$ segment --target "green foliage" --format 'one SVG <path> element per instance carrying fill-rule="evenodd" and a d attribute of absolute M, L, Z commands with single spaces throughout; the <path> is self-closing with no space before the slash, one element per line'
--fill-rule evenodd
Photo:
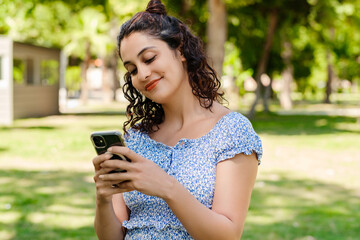
<path fill-rule="evenodd" d="M 81 86 L 81 68 L 78 66 L 71 66 L 66 68 L 65 81 L 66 87 L 70 92 L 73 91 L 79 91 Z"/>
<path fill-rule="evenodd" d="M 276 33 L 272 48 L 271 57 L 269 63 L 269 67 L 268 74 L 272 76 L 272 72 L 281 72 L 284 67 L 281 60 L 282 42 L 287 38 L 293 39 L 290 36 L 294 26 L 302 24 L 308 11 L 308 5 L 302 1 L 289 1 L 285 2 L 281 1 L 255 1 L 255 2 L 244 7 L 237 8 L 236 5 L 232 5 L 228 12 L 229 16 L 229 34 L 231 38 L 235 40 L 236 46 L 241 49 L 240 56 L 244 68 L 251 68 L 255 70 L 261 56 L 269 22 L 268 15 L 270 11 L 276 10 L 278 15 L 278 21 Z"/>
<path fill-rule="evenodd" d="M 58 75 L 59 69 L 59 65 L 58 61 L 54 60 L 43 60 L 42 62 L 41 60 L 40 67 L 41 67 L 40 71 L 41 77 L 40 75 L 42 85 L 53 85 L 57 83 L 58 83 L 59 79 L 59 73 Z"/>
<path fill-rule="evenodd" d="M 165 5 L 169 14 L 176 17 L 182 21 L 190 27 L 190 29 L 206 43 L 207 41 L 206 30 L 208 17 L 208 11 L 207 0 L 166 0 L 162 1 Z"/>
<path fill-rule="evenodd" d="M 326 48 L 332 55 L 331 63 L 334 68 L 336 73 L 340 78 L 344 78 L 350 80 L 357 79 L 360 74 L 359 69 L 356 65 L 356 60 L 360 53 L 359 43 L 360 41 L 360 34 L 358 30 L 360 25 L 359 16 L 356 11 L 360 9 L 360 5 L 359 1 L 349 1 L 327 0 L 313 3 L 313 7 L 309 18 L 309 22 L 315 34 L 313 36 L 313 41 L 319 46 Z"/>
<path fill-rule="evenodd" d="M 69 6 L 75 12 L 77 12 L 86 7 L 90 6 L 94 6 L 99 7 L 99 11 L 102 11 L 105 5 L 107 4 L 108 0 L 60 0 L 62 1 L 56 0 L 59 2 L 61 2 Z M 51 0 L 33 0 L 33 2 L 44 4 L 50 4 L 55 1 Z"/>
<path fill-rule="evenodd" d="M 297 84 L 297 90 L 307 96 L 324 91 L 327 78 L 327 65 L 329 60 L 332 65 L 336 75 L 341 79 L 346 79 L 356 82 L 360 75 L 358 64 L 360 53 L 360 34 L 358 30 L 360 26 L 359 15 L 355 12 L 360 10 L 360 5 L 359 1 L 324 0 L 326 1 L 252 1 L 239 3 L 234 1 L 227 1 L 228 8 L 229 39 L 239 50 L 239 58 L 244 69 L 256 69 L 261 58 L 264 46 L 267 28 L 269 23 L 268 16 L 269 11 L 277 10 L 278 16 L 278 23 L 275 36 L 271 50 L 267 73 L 269 75 L 279 75 L 285 66 L 282 57 L 283 41 L 291 42 L 292 47 L 291 63 L 294 68 L 294 79 Z M 330 58 L 326 57 L 328 52 Z"/>
<path fill-rule="evenodd" d="M 8 10 L 8 6 L 3 2 L 7 0 L 0 0 L 0 4 L 2 7 L 0 9 L 0 34 L 5 34 L 9 31 L 9 27 L 7 23 L 6 22 L 6 17 Z"/>
<path fill-rule="evenodd" d="M 11 36 L 14 40 L 33 43 L 43 46 L 56 46 L 60 47 L 64 45 L 66 40 L 65 30 L 70 14 L 70 8 L 63 3 L 59 1 L 52 2 L 47 5 L 39 3 L 35 4 L 31 1 L 12 1 L 5 5 L 7 11 L 4 17 L 6 23 L 8 27 L 8 31 L 4 32 Z"/>
<path fill-rule="evenodd" d="M 129 18 L 137 12 L 145 10 L 148 2 L 147 0 L 124 0 L 120 1 L 116 0 L 108 0 L 108 6 L 115 16 L 116 17 L 121 21 L 123 21 L 127 18 Z"/>
<path fill-rule="evenodd" d="M 24 60 L 14 59 L 13 64 L 13 78 L 15 83 L 20 84 L 24 83 L 24 79 L 26 66 Z"/>
<path fill-rule="evenodd" d="M 356 82 L 360 77 L 360 30 L 360 1 L 342 0 L 312 0 L 302 1 L 292 0 L 288 1 L 276 0 L 272 1 L 258 0 L 247 0 L 243 1 L 225 0 L 227 10 L 228 28 L 228 45 L 233 45 L 232 50 L 227 50 L 227 55 L 225 61 L 224 70 L 232 68 L 234 79 L 239 86 L 243 78 L 242 72 L 252 69 L 254 75 L 262 55 L 271 11 L 276 11 L 279 19 L 272 47 L 267 71 L 267 75 L 280 75 L 285 66 L 282 56 L 284 42 L 289 42 L 292 47 L 291 63 L 294 68 L 294 79 L 297 86 L 297 90 L 305 95 L 325 91 L 323 86 L 326 79 L 326 64 L 331 63 L 338 78 Z M 103 57 L 112 53 L 115 48 L 116 36 L 122 23 L 127 20 L 136 12 L 145 10 L 148 0 L 62 0 L 16 0 L 10 1 L 0 0 L 0 34 L 7 34 L 17 41 L 33 43 L 38 45 L 63 48 L 67 53 L 85 60 L 87 44 L 90 44 L 91 57 Z M 189 25 L 192 30 L 207 43 L 206 34 L 208 15 L 208 0 L 197 1 L 193 0 L 163 0 L 169 14 L 174 15 Z M 325 52 L 329 52 L 330 58 L 326 58 Z"/>
<path fill-rule="evenodd" d="M 91 45 L 90 51 L 94 54 L 103 55 L 107 54 L 107 45 L 115 43 L 112 43 L 108 34 L 109 28 L 109 24 L 106 20 L 106 16 L 93 7 L 86 7 L 77 14 L 72 17 L 69 21 L 69 28 L 68 33 L 69 41 L 64 48 L 64 52 L 69 55 L 77 56 L 83 59 L 85 58 L 87 44 Z"/>
<path fill-rule="evenodd" d="M 243 96 L 246 92 L 244 88 L 244 83 L 247 78 L 252 77 L 253 73 L 253 69 L 249 68 L 251 69 L 244 70 L 241 64 L 241 61 L 239 57 L 239 49 L 234 46 L 235 45 L 230 42 L 228 42 L 225 46 L 225 52 L 224 67 L 223 69 L 224 75 L 231 76 L 232 76 L 236 86 L 238 87 L 240 96 Z"/>
<path fill-rule="evenodd" d="M 225 2 L 228 7 L 228 9 L 235 8 L 243 7 L 253 4 L 261 2 L 261 0 L 244 0 L 240 1 L 234 0 L 225 0 Z"/>

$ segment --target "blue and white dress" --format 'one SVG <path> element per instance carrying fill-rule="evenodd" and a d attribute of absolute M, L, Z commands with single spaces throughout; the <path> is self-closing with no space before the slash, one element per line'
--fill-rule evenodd
<path fill-rule="evenodd" d="M 262 155 L 262 146 L 261 141 L 248 119 L 239 113 L 235 112 L 231 112 L 222 117 L 210 131 L 205 135 L 196 139 L 181 139 L 176 145 L 172 147 L 156 141 L 152 139 L 145 133 L 131 129 L 125 139 L 127 146 L 132 150 L 142 156 L 154 162 L 170 175 L 177 179 L 196 199 L 211 210 L 213 200 L 217 163 L 224 160 L 232 158 L 237 154 L 242 153 L 249 155 L 255 152 L 260 164 L 260 160 Z M 130 210 L 129 220 L 123 222 L 123 226 L 128 230 L 125 239 L 140 239 L 144 240 L 151 239 L 192 239 L 181 223 L 173 213 L 164 200 L 160 198 L 146 195 L 136 191 L 122 194 L 126 204 Z"/>

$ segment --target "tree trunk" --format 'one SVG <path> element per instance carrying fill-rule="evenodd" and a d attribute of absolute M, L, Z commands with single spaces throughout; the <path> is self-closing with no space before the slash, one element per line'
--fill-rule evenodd
<path fill-rule="evenodd" d="M 270 81 L 268 85 L 266 86 L 265 87 L 264 97 L 263 102 L 264 108 L 264 112 L 268 113 L 270 112 L 269 105 L 269 100 L 271 96 L 272 92 L 272 85 L 273 79 L 274 78 L 270 77 Z"/>
<path fill-rule="evenodd" d="M 81 92 L 80 101 L 81 99 L 82 104 L 86 105 L 88 101 L 88 90 L 87 75 L 87 71 L 90 65 L 91 55 L 90 48 L 91 50 L 91 45 L 90 41 L 87 41 L 86 43 L 86 47 L 85 58 L 83 64 L 82 73 Z"/>
<path fill-rule="evenodd" d="M 180 12 L 181 16 L 185 16 L 190 9 L 191 9 L 191 4 L 192 6 L 191 1 L 193 0 L 182 0 L 181 3 L 181 7 Z"/>
<path fill-rule="evenodd" d="M 110 56 L 110 62 L 112 79 L 113 83 L 112 86 L 113 96 L 113 100 L 116 100 L 116 95 L 117 89 L 119 89 L 121 87 L 118 75 L 118 57 L 116 52 Z"/>
<path fill-rule="evenodd" d="M 111 54 L 109 54 L 109 70 L 111 75 L 112 83 L 111 85 L 112 89 L 112 94 L 114 102 L 116 99 L 116 95 L 117 89 L 121 88 L 120 84 L 118 72 L 118 61 L 119 57 L 117 52 L 116 50 Z M 110 21 L 110 31 L 109 33 L 112 39 L 116 39 L 119 29 L 118 19 L 115 16 L 115 12 L 114 14 Z"/>
<path fill-rule="evenodd" d="M 334 79 L 334 73 L 331 60 L 331 54 L 329 49 L 328 48 L 326 56 L 327 64 L 327 77 L 328 75 L 326 86 L 326 91 L 325 96 L 324 103 L 330 103 L 330 96 L 332 92 L 332 87 Z M 333 40 L 334 40 L 335 36 L 335 28 L 331 27 L 330 30 L 330 39 Z"/>
<path fill-rule="evenodd" d="M 257 104 L 261 97 L 262 88 L 261 79 L 261 75 L 266 72 L 267 64 L 268 64 L 268 60 L 273 41 L 274 35 L 276 30 L 278 18 L 278 13 L 277 9 L 273 9 L 270 13 L 269 18 L 269 23 L 267 31 L 265 43 L 263 48 L 263 52 L 261 57 L 259 61 L 255 77 L 255 79 L 257 83 L 256 93 L 256 97 L 254 101 L 248 114 L 248 118 L 253 118 L 255 115 L 255 109 Z"/>
<path fill-rule="evenodd" d="M 105 103 L 110 103 L 113 99 L 113 94 L 112 87 L 111 76 L 109 76 L 109 70 L 106 63 L 107 63 L 107 59 L 104 57 L 102 57 L 102 64 L 101 68 L 102 72 L 102 83 L 103 101 Z"/>
<path fill-rule="evenodd" d="M 332 92 L 332 85 L 334 76 L 333 69 L 330 59 L 330 53 L 328 50 L 327 55 L 327 77 L 328 75 L 326 86 L 326 92 L 325 96 L 324 103 L 330 103 L 330 96 Z"/>
<path fill-rule="evenodd" d="M 207 26 L 207 35 L 208 39 L 207 48 L 207 54 L 213 63 L 211 64 L 220 78 L 222 75 L 222 70 L 224 58 L 225 50 L 224 48 L 227 36 L 227 30 L 226 9 L 225 2 L 222 0 L 208 0 L 209 8 L 209 18 Z"/>
<path fill-rule="evenodd" d="M 280 94 L 280 104 L 283 109 L 288 110 L 292 108 L 291 91 L 291 85 L 293 81 L 293 67 L 291 63 L 292 51 L 292 46 L 290 42 L 286 40 L 283 43 L 283 51 L 281 55 L 285 66 L 285 68 L 282 73 L 282 86 Z"/>

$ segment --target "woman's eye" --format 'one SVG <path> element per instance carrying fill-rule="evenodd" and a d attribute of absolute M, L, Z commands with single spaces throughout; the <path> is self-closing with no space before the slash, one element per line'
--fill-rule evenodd
<path fill-rule="evenodd" d="M 145 63 L 149 64 L 150 63 L 154 61 L 156 57 L 156 54 L 155 56 L 145 61 Z"/>

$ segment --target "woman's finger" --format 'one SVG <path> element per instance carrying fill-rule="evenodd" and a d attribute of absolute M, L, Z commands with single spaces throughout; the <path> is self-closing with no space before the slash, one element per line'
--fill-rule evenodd
<path fill-rule="evenodd" d="M 99 192 L 103 195 L 107 195 L 111 194 L 127 192 L 135 190 L 130 183 L 130 181 L 125 181 L 121 182 L 114 180 L 112 181 L 102 181 L 97 183 L 96 186 Z"/>
<path fill-rule="evenodd" d="M 128 147 L 117 146 L 113 146 L 106 150 L 110 153 L 116 154 L 120 154 L 123 155 L 129 159 L 133 162 L 137 162 L 143 160 L 144 158 L 128 148 Z"/>
<path fill-rule="evenodd" d="M 117 193 L 120 193 L 125 191 L 123 190 L 118 188 L 118 182 L 112 182 L 114 183 L 106 182 L 100 182 L 96 184 L 96 190 L 97 188 L 96 194 L 102 197 L 103 198 L 107 199 L 110 197 L 111 200 L 111 196 Z"/>
<path fill-rule="evenodd" d="M 130 166 L 131 168 L 131 163 L 127 161 L 123 160 L 119 160 L 114 159 L 110 160 L 107 160 L 103 161 L 100 165 L 101 168 L 109 168 L 116 169 L 129 170 Z"/>
<path fill-rule="evenodd" d="M 93 164 L 95 168 L 95 170 L 99 170 L 100 169 L 100 165 L 103 161 L 108 160 L 113 156 L 111 153 L 104 153 L 106 154 L 102 154 L 97 156 L 93 158 Z"/>
<path fill-rule="evenodd" d="M 120 182 L 127 181 L 131 180 L 130 175 L 129 173 L 125 172 L 121 172 L 119 173 L 115 173 L 105 174 L 99 175 L 99 178 L 104 181 L 115 181 Z"/>
<path fill-rule="evenodd" d="M 96 170 L 95 177 L 99 177 L 100 175 L 109 174 L 110 174 L 111 171 L 116 170 L 113 168 L 103 168 L 99 169 L 97 172 Z"/>

